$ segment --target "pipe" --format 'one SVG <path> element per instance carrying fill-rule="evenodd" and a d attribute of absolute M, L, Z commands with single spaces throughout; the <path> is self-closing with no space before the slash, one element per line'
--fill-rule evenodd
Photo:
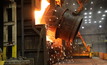
<path fill-rule="evenodd" d="M 22 47 L 21 45 L 22 51 L 21 49 L 22 53 L 22 58 L 24 55 L 24 22 L 23 9 L 23 0 L 21 0 L 21 22 L 22 30 L 21 28 L 22 32 L 22 38 L 21 43 L 22 41 Z"/>

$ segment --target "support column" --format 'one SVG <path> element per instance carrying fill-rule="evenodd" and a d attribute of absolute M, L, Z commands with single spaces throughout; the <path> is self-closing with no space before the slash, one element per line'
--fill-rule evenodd
<path fill-rule="evenodd" d="M 3 22 L 4 23 L 4 27 L 3 28 L 4 29 L 4 32 L 3 33 L 5 34 L 3 36 L 5 38 L 3 39 L 3 58 L 5 61 L 7 58 L 10 58 L 10 57 L 17 58 L 17 20 L 16 17 L 17 15 L 16 15 L 16 3 L 13 1 L 9 4 L 9 6 L 6 6 L 4 7 L 4 21 Z M 7 53 L 11 53 L 12 55 L 9 56 L 9 57 L 7 56 Z M 8 48 L 11 49 L 11 51 L 8 50 Z M 10 27 L 11 25 L 12 27 Z M 13 30 L 11 31 L 11 30 Z M 10 19 L 9 18 L 10 18 Z M 12 19 L 11 19 L 12 18 Z M 11 34 L 10 33 L 11 33 Z M 9 40 L 10 39 L 10 40 Z M 12 52 L 11 51 L 12 51 Z"/>

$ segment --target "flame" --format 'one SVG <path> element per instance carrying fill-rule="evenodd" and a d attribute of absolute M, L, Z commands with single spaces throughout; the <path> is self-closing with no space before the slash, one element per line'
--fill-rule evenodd
<path fill-rule="evenodd" d="M 47 35 L 46 38 L 47 41 L 53 42 L 54 41 L 50 38 L 51 37 Z"/>
<path fill-rule="evenodd" d="M 54 42 L 55 38 L 55 36 L 53 35 L 55 35 L 53 31 L 47 29 L 47 41 Z"/>
<path fill-rule="evenodd" d="M 35 15 L 35 24 L 41 24 L 41 21 L 44 13 L 46 9 L 50 3 L 46 0 L 42 0 L 41 3 L 41 10 L 39 11 L 36 10 L 34 13 Z"/>
<path fill-rule="evenodd" d="M 35 19 L 35 23 L 36 25 L 39 24 L 44 24 L 42 22 L 42 18 L 46 9 L 50 4 L 48 1 L 49 0 L 41 0 L 41 10 L 40 11 L 36 10 L 34 12 Z M 55 39 L 55 33 L 53 31 L 47 30 L 47 33 L 46 40 L 51 42 L 56 43 L 53 45 L 57 46 L 62 45 L 60 43 L 62 42 L 61 39 Z"/>
<path fill-rule="evenodd" d="M 53 46 L 61 46 L 62 44 L 62 40 L 58 38 L 59 39 L 55 39 L 55 32 L 51 31 L 52 30 L 47 30 L 47 41 L 53 42 L 54 43 Z"/>

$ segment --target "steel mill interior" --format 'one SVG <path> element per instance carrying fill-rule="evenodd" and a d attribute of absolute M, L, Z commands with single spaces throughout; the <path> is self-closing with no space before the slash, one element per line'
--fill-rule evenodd
<path fill-rule="evenodd" d="M 0 4 L 0 65 L 107 65 L 107 21 L 107 0 L 2 0 Z"/>

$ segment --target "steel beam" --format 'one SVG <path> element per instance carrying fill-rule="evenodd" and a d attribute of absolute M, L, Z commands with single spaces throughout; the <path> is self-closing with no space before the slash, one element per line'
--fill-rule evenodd
<path fill-rule="evenodd" d="M 24 19 L 23 10 L 24 2 L 25 1 L 21 0 L 21 27 L 22 27 L 21 31 L 22 35 L 21 34 L 22 38 L 22 42 L 21 40 L 22 46 L 21 45 L 22 50 L 22 56 L 24 56 Z"/>
<path fill-rule="evenodd" d="M 7 54 L 6 54 L 7 53 L 6 51 L 8 50 L 6 49 L 8 46 L 11 46 L 12 48 L 11 50 L 12 50 L 12 53 L 11 54 L 12 54 L 12 57 L 16 58 L 17 57 L 17 22 L 16 22 L 16 16 L 18 16 L 16 15 L 16 3 L 12 1 L 12 3 L 8 4 L 9 6 L 6 6 L 4 7 L 4 13 L 3 14 L 4 14 L 4 21 L 3 22 L 4 22 L 4 27 L 3 28 L 4 28 L 4 34 L 3 37 L 5 38 L 3 39 L 4 50 L 3 50 L 3 57 L 5 61 L 6 57 Z M 8 15 L 9 15 L 9 12 L 12 13 L 10 15 L 12 19 L 11 19 L 11 21 L 9 21 L 10 19 L 8 19 L 9 17 Z M 7 9 L 11 8 L 12 10 L 8 12 L 8 10 Z M 11 37 L 11 40 L 9 40 L 10 39 L 9 36 Z M 9 30 L 12 29 L 12 31 Z M 11 35 L 8 34 L 11 33 Z M 12 27 L 10 27 L 11 25 Z M 10 28 L 9 27 L 10 27 Z M 10 43 L 11 42 L 11 43 Z"/>

